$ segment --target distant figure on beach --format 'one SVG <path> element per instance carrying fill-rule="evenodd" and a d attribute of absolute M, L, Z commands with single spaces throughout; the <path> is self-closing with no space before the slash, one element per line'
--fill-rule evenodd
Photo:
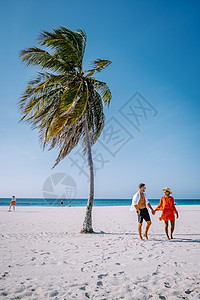
<path fill-rule="evenodd" d="M 151 224 L 151 221 L 150 216 L 148 211 L 147 206 L 151 209 L 153 215 L 155 213 L 149 202 L 145 193 L 146 187 L 144 183 L 140 183 L 142 184 L 139 184 L 139 191 L 133 195 L 132 204 L 130 210 L 132 210 L 135 208 L 137 213 L 138 219 L 138 231 L 140 239 L 143 240 L 142 235 L 142 228 L 143 218 L 147 223 L 144 235 L 145 238 L 148 239 L 148 231 Z"/>
<path fill-rule="evenodd" d="M 13 211 L 15 211 L 15 206 L 16 200 L 15 196 L 12 196 L 12 198 L 11 203 L 9 208 L 9 212 L 11 212 L 11 208 L 13 205 Z"/>
<path fill-rule="evenodd" d="M 63 199 L 61 199 L 61 206 L 63 206 Z"/>
<path fill-rule="evenodd" d="M 177 219 L 179 217 L 178 212 L 175 207 L 174 200 L 174 198 L 169 194 L 172 194 L 171 189 L 167 187 L 163 189 L 165 196 L 161 197 L 160 202 L 156 209 L 155 208 L 155 212 L 161 210 L 162 212 L 160 219 L 159 217 L 160 222 L 162 220 L 164 220 L 165 224 L 165 232 L 168 240 L 173 239 L 173 233 L 175 226 L 175 214 L 177 215 Z M 168 229 L 168 224 L 169 220 L 171 224 L 171 233 L 169 238 Z"/>

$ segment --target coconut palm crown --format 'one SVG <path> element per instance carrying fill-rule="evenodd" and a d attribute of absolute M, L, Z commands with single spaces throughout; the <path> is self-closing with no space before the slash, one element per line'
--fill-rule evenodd
<path fill-rule="evenodd" d="M 87 154 L 89 170 L 89 195 L 85 218 L 81 232 L 93 232 L 92 223 L 92 210 L 94 195 L 94 177 L 91 147 L 96 142 L 104 127 L 104 106 L 109 106 L 112 95 L 106 83 L 95 79 L 94 75 L 110 65 L 111 61 L 107 60 L 98 59 L 93 62 L 90 69 L 83 71 L 83 61 L 86 45 L 86 33 L 80 29 L 74 32 L 64 27 L 60 27 L 51 31 L 42 31 L 38 38 L 39 45 L 44 47 L 46 50 L 36 47 L 31 47 L 19 52 L 22 60 L 27 66 L 32 65 L 40 67 L 43 71 L 38 73 L 36 78 L 28 82 L 25 92 L 23 93 L 19 102 L 19 106 L 22 116 L 21 120 L 29 123 L 32 129 L 38 129 L 40 141 L 43 149 L 47 148 L 50 150 L 57 146 L 59 152 L 53 168 L 72 151 L 77 144 L 81 141 L 83 148 L 83 152 Z"/>

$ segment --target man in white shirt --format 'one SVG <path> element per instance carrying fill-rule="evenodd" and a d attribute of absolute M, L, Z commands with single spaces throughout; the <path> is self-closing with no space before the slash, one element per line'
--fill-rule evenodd
<path fill-rule="evenodd" d="M 134 194 L 131 207 L 130 210 L 136 209 L 138 217 L 138 232 L 141 240 L 143 240 L 142 235 L 142 228 L 143 218 L 147 223 L 144 235 L 145 238 L 148 239 L 148 231 L 151 224 L 151 221 L 150 216 L 148 211 L 147 206 L 151 209 L 153 215 L 155 212 L 151 206 L 149 202 L 145 193 L 146 187 L 145 188 L 145 184 L 142 183 L 140 184 L 139 185 L 139 190 L 138 192 Z"/>

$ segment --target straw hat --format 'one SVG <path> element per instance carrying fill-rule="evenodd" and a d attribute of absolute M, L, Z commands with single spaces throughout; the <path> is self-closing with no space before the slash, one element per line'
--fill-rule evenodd
<path fill-rule="evenodd" d="M 172 193 L 170 189 L 171 188 L 166 187 L 165 188 L 161 190 L 166 191 L 168 191 L 171 195 Z"/>

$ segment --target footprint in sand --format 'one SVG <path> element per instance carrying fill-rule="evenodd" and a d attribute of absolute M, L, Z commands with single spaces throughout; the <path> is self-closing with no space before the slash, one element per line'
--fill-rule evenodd
<path fill-rule="evenodd" d="M 0 295 L 4 296 L 8 296 L 8 292 L 4 291 L 4 289 L 0 289 L 2 292 L 1 291 Z"/>
<path fill-rule="evenodd" d="M 54 297 L 58 295 L 58 291 L 56 290 L 50 293 L 50 297 Z"/>
<path fill-rule="evenodd" d="M 185 293 L 188 294 L 192 293 L 192 291 L 188 290 L 186 290 Z"/>
<path fill-rule="evenodd" d="M 91 261 L 87 261 L 83 263 L 86 264 L 93 262 L 94 261 L 89 260 Z"/>
<path fill-rule="evenodd" d="M 157 269 L 156 271 L 152 273 L 152 276 L 158 275 L 159 273 Z"/>
<path fill-rule="evenodd" d="M 10 272 L 5 272 L 1 275 L 0 279 L 3 279 L 7 277 L 9 273 Z"/>
<path fill-rule="evenodd" d="M 164 286 L 167 288 L 171 288 L 170 284 L 168 282 L 164 282 Z"/>
<path fill-rule="evenodd" d="M 42 255 L 47 254 L 47 255 L 51 254 L 48 252 L 44 252 L 40 254 Z"/>
<path fill-rule="evenodd" d="M 104 277 L 105 277 L 109 274 L 107 272 L 106 274 L 102 274 L 98 275 L 98 278 L 101 279 Z"/>

